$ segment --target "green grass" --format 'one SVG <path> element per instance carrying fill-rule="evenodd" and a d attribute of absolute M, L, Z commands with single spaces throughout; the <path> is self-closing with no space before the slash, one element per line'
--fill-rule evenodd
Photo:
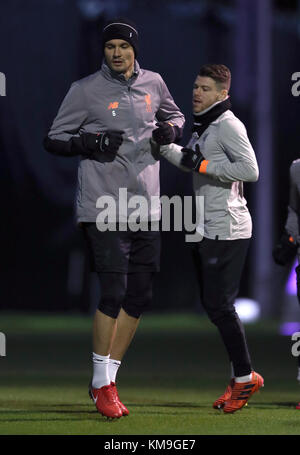
<path fill-rule="evenodd" d="M 212 402 L 225 388 L 229 374 L 228 361 L 217 331 L 205 318 L 195 315 L 145 315 L 134 340 L 119 370 L 119 390 L 121 398 L 130 410 L 130 416 L 116 421 L 108 421 L 97 413 L 87 394 L 87 386 L 91 373 L 91 317 L 81 315 L 25 314 L 1 314 L 0 331 L 6 334 L 7 356 L 0 358 L 0 435 L 9 435 L 300 435 L 300 411 L 295 410 L 295 405 L 300 399 L 300 389 L 296 380 L 296 361 L 290 353 L 291 340 L 278 335 L 278 323 L 274 321 L 264 321 L 254 325 L 247 325 L 246 330 L 254 366 L 265 378 L 265 387 L 251 399 L 248 406 L 236 414 L 228 415 L 212 409 Z"/>

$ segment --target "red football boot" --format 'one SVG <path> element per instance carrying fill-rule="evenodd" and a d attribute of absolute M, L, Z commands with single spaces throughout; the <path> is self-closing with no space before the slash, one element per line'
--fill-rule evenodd
<path fill-rule="evenodd" d="M 213 403 L 213 408 L 216 409 L 222 409 L 224 406 L 226 401 L 227 401 L 231 398 L 232 390 L 233 387 L 235 382 L 233 377 L 230 381 L 230 382 L 226 388 L 224 393 Z"/>
<path fill-rule="evenodd" d="M 110 385 L 111 385 L 113 392 L 114 393 L 119 406 L 121 408 L 123 416 L 127 416 L 129 415 L 129 411 L 126 407 L 121 401 L 119 397 L 116 385 L 116 383 L 112 381 Z"/>
<path fill-rule="evenodd" d="M 229 400 L 225 402 L 223 409 L 224 413 L 233 413 L 238 410 L 245 406 L 251 396 L 261 388 L 264 384 L 264 380 L 257 372 L 251 372 L 251 381 L 247 382 L 239 383 L 235 382 L 233 387 L 231 396 Z"/>
<path fill-rule="evenodd" d="M 100 388 L 93 388 L 90 384 L 89 389 L 89 394 L 91 398 L 94 402 L 96 406 L 98 412 L 105 416 L 109 418 L 117 418 L 122 417 L 123 413 L 118 403 L 113 389 L 111 385 L 107 385 Z"/>
<path fill-rule="evenodd" d="M 296 409 L 300 410 L 300 401 L 297 406 L 296 404 Z"/>

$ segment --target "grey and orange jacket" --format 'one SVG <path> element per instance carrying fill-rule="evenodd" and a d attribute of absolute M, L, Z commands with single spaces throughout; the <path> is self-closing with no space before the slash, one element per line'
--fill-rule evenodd
<path fill-rule="evenodd" d="M 123 75 L 112 72 L 104 61 L 100 70 L 93 74 L 73 83 L 62 103 L 44 143 L 46 150 L 52 153 L 64 156 L 68 155 L 70 141 L 84 133 L 100 133 L 109 130 L 119 130 L 124 131 L 122 143 L 114 160 L 102 162 L 81 156 L 78 169 L 78 182 L 76 202 L 77 222 L 95 222 L 103 202 L 97 203 L 98 198 L 110 196 L 116 202 L 118 214 L 119 188 L 126 188 L 127 200 L 135 196 L 144 196 L 148 202 L 149 209 L 148 214 L 152 220 L 158 220 L 160 216 L 160 192 L 159 173 L 160 163 L 153 158 L 149 141 L 157 121 L 168 121 L 181 130 L 184 125 L 184 116 L 178 108 L 161 76 L 157 73 L 139 68 L 139 63 L 135 60 L 135 68 L 133 76 L 127 81 Z M 129 208 L 128 215 L 134 210 Z"/>
<path fill-rule="evenodd" d="M 254 182 L 258 179 L 259 173 L 256 157 L 248 137 L 245 126 L 229 109 L 213 121 L 200 137 L 195 131 L 187 147 L 194 149 L 197 143 L 205 159 L 201 164 L 199 172 L 193 172 L 193 184 L 196 197 L 196 207 L 198 224 L 196 229 L 199 234 L 209 239 L 230 240 L 248 238 L 252 237 L 252 221 L 244 195 L 243 182 Z M 188 171 L 181 165 L 182 147 L 176 144 L 161 146 L 161 154 L 172 163 L 183 170 Z"/>

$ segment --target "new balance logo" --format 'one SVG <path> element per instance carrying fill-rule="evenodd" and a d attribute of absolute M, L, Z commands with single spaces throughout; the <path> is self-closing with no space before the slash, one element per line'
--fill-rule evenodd
<path fill-rule="evenodd" d="M 111 102 L 108 106 L 107 110 L 108 108 L 108 110 L 113 109 L 117 109 L 119 106 L 119 102 Z"/>

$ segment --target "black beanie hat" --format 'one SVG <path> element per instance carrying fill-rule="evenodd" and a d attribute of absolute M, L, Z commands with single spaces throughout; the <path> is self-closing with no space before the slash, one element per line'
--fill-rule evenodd
<path fill-rule="evenodd" d="M 120 19 L 118 18 L 107 23 L 103 30 L 102 41 L 103 39 L 103 48 L 107 41 L 115 39 L 121 39 L 128 42 L 133 48 L 136 56 L 138 52 L 138 32 L 135 25 L 131 22 L 126 19 Z"/>

